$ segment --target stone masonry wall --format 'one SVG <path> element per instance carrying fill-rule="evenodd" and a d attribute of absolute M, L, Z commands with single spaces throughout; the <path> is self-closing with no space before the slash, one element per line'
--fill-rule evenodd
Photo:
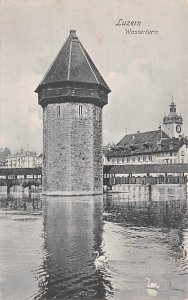
<path fill-rule="evenodd" d="M 44 154 L 43 165 L 43 192 L 50 192 L 56 194 L 63 192 L 69 194 L 73 194 L 78 192 L 91 193 L 102 192 L 102 109 L 88 103 L 71 103 L 49 104 L 44 108 L 43 117 L 43 150 Z"/>
<path fill-rule="evenodd" d="M 103 154 L 102 145 L 102 108 L 96 107 L 94 107 L 94 112 L 93 131 L 93 144 L 94 142 L 93 149 L 93 158 L 94 156 L 93 162 L 93 166 L 94 174 L 93 178 L 94 182 L 94 190 L 96 191 L 100 190 L 103 191 L 103 163 L 102 152 Z"/>

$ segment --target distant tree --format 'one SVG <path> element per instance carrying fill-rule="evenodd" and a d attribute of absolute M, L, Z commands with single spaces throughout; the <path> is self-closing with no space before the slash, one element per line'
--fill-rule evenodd
<path fill-rule="evenodd" d="M 4 152 L 5 156 L 8 157 L 6 156 L 10 155 L 10 153 L 11 153 L 9 148 L 5 147 Z"/>
<path fill-rule="evenodd" d="M 1 165 L 5 162 L 8 155 L 10 155 L 10 149 L 6 147 L 5 148 L 4 150 L 0 150 L 0 163 Z"/>

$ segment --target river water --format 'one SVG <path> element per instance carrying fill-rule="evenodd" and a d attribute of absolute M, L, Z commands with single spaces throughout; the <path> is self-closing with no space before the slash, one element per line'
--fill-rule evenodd
<path fill-rule="evenodd" d="M 188 222 L 187 199 L 184 187 L 153 187 L 150 192 L 147 187 L 129 186 L 125 193 L 114 193 L 101 196 L 85 197 L 43 197 L 38 193 L 29 195 L 16 192 L 11 193 L 8 197 L 4 194 L 0 193 L 0 299 L 4 300 L 39 299 L 97 299 L 146 300 L 151 298 L 176 300 L 188 298 Z M 106 264 L 96 264 L 94 251 L 98 251 L 108 259 Z M 160 286 L 158 290 L 147 288 L 148 277 Z"/>

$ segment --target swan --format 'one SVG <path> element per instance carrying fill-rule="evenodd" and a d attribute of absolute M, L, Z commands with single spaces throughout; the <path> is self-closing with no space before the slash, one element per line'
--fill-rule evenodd
<path fill-rule="evenodd" d="M 94 254 L 98 254 L 97 255 L 95 259 L 96 260 L 99 262 L 104 263 L 108 261 L 108 260 L 105 256 L 101 255 L 103 256 L 99 256 L 99 252 L 97 251 L 95 251 Z"/>
<path fill-rule="evenodd" d="M 99 256 L 99 252 L 97 251 L 95 251 L 94 254 L 98 254 L 97 255 L 95 259 L 96 262 L 105 263 L 109 260 L 104 256 L 102 255 L 103 256 Z"/>
<path fill-rule="evenodd" d="M 155 282 L 151 282 L 151 279 L 149 278 L 145 278 L 148 280 L 147 287 L 149 289 L 153 289 L 157 290 L 160 286 Z"/>

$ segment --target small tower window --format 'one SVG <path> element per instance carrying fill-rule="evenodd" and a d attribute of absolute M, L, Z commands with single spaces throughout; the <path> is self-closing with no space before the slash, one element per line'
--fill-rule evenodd
<path fill-rule="evenodd" d="M 57 109 L 56 114 L 57 112 L 57 118 L 61 117 L 60 116 L 60 105 L 58 105 L 56 109 Z"/>
<path fill-rule="evenodd" d="M 44 121 L 46 121 L 47 117 L 47 112 L 46 107 L 43 112 L 44 114 Z"/>
<path fill-rule="evenodd" d="M 100 117 L 99 112 L 99 108 L 96 108 L 96 121 L 99 121 L 99 115 Z"/>
<path fill-rule="evenodd" d="M 81 105 L 79 105 L 79 116 L 81 116 L 83 112 L 83 106 Z"/>

